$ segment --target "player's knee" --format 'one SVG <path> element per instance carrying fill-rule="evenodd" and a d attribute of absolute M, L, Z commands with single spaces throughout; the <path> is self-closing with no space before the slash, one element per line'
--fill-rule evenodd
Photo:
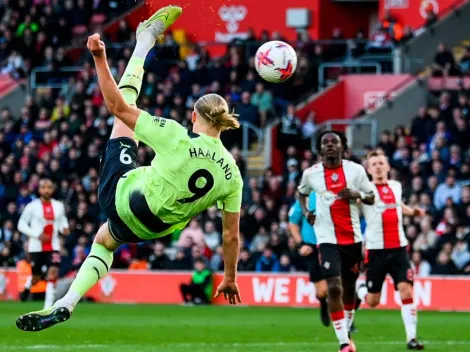
<path fill-rule="evenodd" d="M 327 295 L 327 286 L 325 282 L 320 282 L 315 284 L 316 292 L 316 296 L 321 299 L 325 298 Z"/>
<path fill-rule="evenodd" d="M 374 308 L 378 306 L 380 302 L 380 293 L 376 293 L 374 294 L 369 293 L 367 296 L 367 303 L 370 307 Z"/>
<path fill-rule="evenodd" d="M 341 284 L 340 279 L 333 278 L 333 279 L 328 280 L 328 287 L 327 291 L 329 298 L 329 299 L 334 300 L 340 299 L 342 295 L 343 291 Z"/>
<path fill-rule="evenodd" d="M 413 298 L 413 289 L 411 284 L 409 283 L 400 283 L 398 286 L 399 293 L 402 300 L 407 300 Z"/>
<path fill-rule="evenodd" d="M 32 276 L 31 284 L 34 285 L 38 283 L 41 279 L 41 276 L 35 275 Z"/>
<path fill-rule="evenodd" d="M 48 269 L 47 275 L 47 279 L 50 280 L 57 280 L 59 275 L 59 271 L 58 268 L 54 267 L 52 267 Z"/>

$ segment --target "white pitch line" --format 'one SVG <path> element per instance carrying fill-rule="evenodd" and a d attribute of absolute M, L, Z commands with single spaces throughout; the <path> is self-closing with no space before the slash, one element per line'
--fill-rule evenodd
<path fill-rule="evenodd" d="M 271 342 L 273 343 L 265 342 L 215 343 L 160 343 L 145 345 L 146 344 L 119 345 L 122 347 L 128 347 L 136 349 L 139 347 L 143 348 L 148 347 L 156 348 L 157 347 L 163 348 L 168 347 L 180 347 L 184 348 L 205 347 L 260 347 L 307 346 L 336 346 L 337 342 L 317 342 L 311 341 L 309 342 Z M 111 348 L 117 347 L 115 345 L 107 344 L 95 344 L 65 345 L 45 344 L 43 345 L 18 346 L 4 345 L 0 345 L 0 350 L 11 350 L 21 348 L 25 350 L 55 349 L 68 350 L 82 349 L 84 350 L 88 349 Z M 438 346 L 465 345 L 470 345 L 470 341 L 456 340 L 428 340 L 422 342 L 426 344 Z M 365 341 L 363 342 L 358 342 L 357 345 L 373 346 L 400 345 L 404 345 L 404 341 Z"/>

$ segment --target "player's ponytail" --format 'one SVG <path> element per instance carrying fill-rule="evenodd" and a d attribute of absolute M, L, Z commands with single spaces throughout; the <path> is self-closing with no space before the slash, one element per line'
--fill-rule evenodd
<path fill-rule="evenodd" d="M 228 105 L 224 98 L 217 94 L 208 94 L 203 96 L 196 102 L 195 107 L 196 112 L 205 120 L 209 123 L 210 126 L 215 128 L 218 130 L 223 131 L 231 129 L 236 129 L 240 127 L 238 119 L 237 120 L 238 115 L 234 113 L 230 113 L 229 110 Z"/>

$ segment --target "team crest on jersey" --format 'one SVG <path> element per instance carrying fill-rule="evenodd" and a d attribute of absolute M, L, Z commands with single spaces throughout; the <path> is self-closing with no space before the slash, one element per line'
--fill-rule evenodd
<path fill-rule="evenodd" d="M 382 191 L 384 194 L 388 194 L 389 193 L 389 189 L 386 187 L 384 187 Z"/>
<path fill-rule="evenodd" d="M 338 174 L 334 173 L 331 175 L 331 178 L 333 182 L 337 182 L 339 178 Z"/>

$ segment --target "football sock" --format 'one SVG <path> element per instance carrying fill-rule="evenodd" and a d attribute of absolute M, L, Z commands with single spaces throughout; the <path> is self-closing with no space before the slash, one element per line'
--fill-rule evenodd
<path fill-rule="evenodd" d="M 109 250 L 100 244 L 94 243 L 91 248 L 91 252 L 82 265 L 75 279 L 65 297 L 58 301 L 54 306 L 60 306 L 64 305 L 72 310 L 84 294 L 87 292 L 101 279 L 108 273 L 113 261 L 113 252 Z"/>
<path fill-rule="evenodd" d="M 46 309 L 52 307 L 55 302 L 56 292 L 56 280 L 48 280 L 47 283 L 46 287 L 45 298 L 44 309 Z"/>
<path fill-rule="evenodd" d="M 416 307 L 412 298 L 408 299 L 402 300 L 401 310 L 403 322 L 404 324 L 408 342 L 413 339 L 416 339 L 417 331 L 417 311 Z"/>
<path fill-rule="evenodd" d="M 144 72 L 144 62 L 150 50 L 154 47 L 156 38 L 163 32 L 162 22 L 158 22 L 138 34 L 137 41 L 134 51 L 118 86 L 126 102 L 131 105 L 135 105 L 141 89 Z"/>
<path fill-rule="evenodd" d="M 354 320 L 354 315 L 355 311 L 354 308 L 355 304 L 344 304 L 344 308 L 345 310 L 344 312 L 347 324 L 347 325 L 348 333 L 350 329 Z"/>
<path fill-rule="evenodd" d="M 29 276 L 27 279 L 25 284 L 24 287 L 25 290 L 30 290 L 32 285 L 32 276 Z"/>
<path fill-rule="evenodd" d="M 357 297 L 363 302 L 367 303 L 366 299 L 367 293 L 368 295 L 368 290 L 366 286 L 364 285 L 362 285 L 358 288 L 357 293 Z"/>
<path fill-rule="evenodd" d="M 138 57 L 133 55 L 130 60 L 122 77 L 120 81 L 118 86 L 126 102 L 131 105 L 136 105 L 136 102 L 141 90 L 144 73 L 144 58 Z"/>
<path fill-rule="evenodd" d="M 340 345 L 348 344 L 350 343 L 348 333 L 348 327 L 346 319 L 344 314 L 344 310 L 339 312 L 334 312 L 330 313 L 333 324 L 335 331 L 335 333 Z"/>

